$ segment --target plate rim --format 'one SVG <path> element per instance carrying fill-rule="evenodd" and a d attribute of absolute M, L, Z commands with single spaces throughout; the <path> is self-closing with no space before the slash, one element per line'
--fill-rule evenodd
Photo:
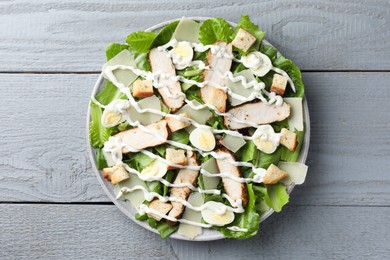
<path fill-rule="evenodd" d="M 101 171 L 97 169 L 95 150 L 92 146 L 89 140 L 89 126 L 91 118 L 90 116 L 91 104 L 90 106 L 91 100 L 89 100 L 88 105 L 86 121 L 86 140 L 89 159 L 92 165 L 92 168 L 102 188 L 106 194 L 119 210 L 136 223 L 146 229 L 154 233 L 158 234 L 157 230 L 152 228 L 144 221 L 139 221 L 135 219 L 135 215 L 131 210 L 135 211 L 135 208 L 129 202 L 117 200 L 114 191 L 114 186 L 110 183 L 106 182 L 102 176 Z M 310 142 L 310 118 L 306 94 L 303 98 L 303 116 L 305 127 L 305 132 L 302 147 L 297 161 L 302 163 L 306 162 L 309 150 Z M 179 234 L 176 232 L 171 235 L 170 238 L 181 240 L 194 241 L 210 241 L 223 239 L 227 238 L 223 234 L 215 230 L 209 229 L 203 229 L 203 233 L 193 239 L 188 238 Z M 105 80 L 101 71 L 92 91 L 91 96 L 95 96 L 98 92 L 105 81 Z M 170 23 L 180 20 L 181 18 L 164 21 L 149 28 L 143 31 L 155 31 Z M 270 209 L 261 216 L 260 223 L 264 222 L 268 218 L 274 213 L 274 210 Z M 204 21 L 213 17 L 186 17 L 193 20 Z M 295 186 L 294 184 L 287 186 L 288 193 L 291 194 Z M 238 24 L 228 21 L 227 21 L 231 26 L 236 27 Z M 273 46 L 271 43 L 264 39 L 262 40 L 268 45 Z M 277 49 L 277 54 L 281 56 L 281 54 Z"/>

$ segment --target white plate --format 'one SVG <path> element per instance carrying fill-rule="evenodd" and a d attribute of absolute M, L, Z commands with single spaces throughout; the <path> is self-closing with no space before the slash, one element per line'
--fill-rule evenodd
<path fill-rule="evenodd" d="M 92 167 L 104 191 L 115 205 L 127 216 L 141 226 L 153 232 L 159 234 L 156 230 L 150 227 L 147 222 L 135 220 L 135 215 L 137 212 L 130 202 L 116 200 L 116 196 L 114 192 L 114 187 L 111 183 L 104 180 L 102 172 L 97 169 L 94 149 L 89 142 L 89 133 L 90 111 L 90 106 L 88 106 L 86 131 L 87 133 L 87 141 L 88 153 L 91 161 Z M 305 133 L 302 148 L 297 162 L 305 163 L 308 154 L 310 137 L 310 121 L 308 107 L 306 99 L 304 99 L 303 105 L 305 128 Z M 199 235 L 192 241 L 206 241 L 217 240 L 225 238 L 220 232 L 210 229 L 203 229 L 203 234 Z M 105 80 L 101 73 L 94 87 L 91 95 L 94 96 L 105 86 Z M 179 19 L 175 19 L 158 24 L 144 31 L 150 31 L 157 32 L 166 25 Z M 170 237 L 175 239 L 186 240 L 191 240 L 186 237 L 180 235 L 174 232 Z M 261 222 L 268 218 L 274 211 L 271 209 L 262 215 L 260 222 Z M 201 21 L 208 19 L 210 17 L 188 17 L 191 19 Z M 294 184 L 288 187 L 289 195 L 294 188 Z M 271 45 L 267 40 L 263 40 L 264 43 Z M 234 27 L 238 24 L 228 22 Z"/>

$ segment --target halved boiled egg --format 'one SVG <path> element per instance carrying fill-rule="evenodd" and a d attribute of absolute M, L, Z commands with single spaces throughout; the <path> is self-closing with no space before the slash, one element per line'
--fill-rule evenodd
<path fill-rule="evenodd" d="M 139 176 L 139 178 L 145 181 L 151 181 L 158 180 L 165 176 L 166 172 L 167 174 L 168 166 L 163 162 L 161 162 L 157 160 L 154 160 L 151 164 L 142 170 Z"/>
<path fill-rule="evenodd" d="M 234 220 L 235 216 L 233 212 L 229 210 L 227 206 L 222 203 L 213 201 L 209 201 L 204 204 L 205 205 L 201 212 L 202 218 L 208 223 L 214 226 L 223 226 L 229 224 Z"/>
<path fill-rule="evenodd" d="M 172 60 L 175 65 L 176 69 L 180 70 L 185 68 L 188 67 L 193 58 L 193 53 L 194 55 L 193 49 L 190 43 L 186 42 L 178 42 L 178 43 L 171 51 L 172 56 Z"/>
<path fill-rule="evenodd" d="M 189 139 L 192 145 L 199 149 L 203 151 L 211 151 L 215 148 L 216 142 L 213 132 L 210 129 L 206 128 L 195 128 L 191 133 L 189 137 Z"/>
<path fill-rule="evenodd" d="M 258 149 L 263 152 L 268 154 L 272 154 L 276 150 L 279 145 L 280 139 L 280 134 L 275 133 L 274 130 L 271 125 L 262 125 L 258 127 L 253 136 L 256 138 L 253 141 Z"/>
<path fill-rule="evenodd" d="M 269 57 L 266 55 L 258 51 L 254 51 L 245 56 L 241 58 L 243 65 L 251 70 L 253 74 L 257 75 L 257 76 L 261 77 L 267 74 L 272 68 L 272 63 Z"/>
<path fill-rule="evenodd" d="M 125 119 L 123 116 L 123 111 L 126 111 L 130 106 L 129 100 L 125 100 L 119 99 L 113 101 L 109 104 L 107 106 L 103 112 L 101 119 L 101 122 L 104 127 L 108 128 L 113 127 L 125 121 Z"/>

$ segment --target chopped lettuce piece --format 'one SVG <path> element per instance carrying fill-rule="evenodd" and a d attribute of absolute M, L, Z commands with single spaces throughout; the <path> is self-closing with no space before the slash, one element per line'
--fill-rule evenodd
<path fill-rule="evenodd" d="M 201 26 L 200 28 L 199 35 L 199 40 L 202 44 L 206 45 L 213 44 L 218 41 L 229 42 L 227 43 L 231 42 L 234 32 L 232 28 L 228 22 L 222 18 L 210 18 L 212 19 L 205 20 Z"/>
<path fill-rule="evenodd" d="M 287 204 L 289 201 L 289 195 L 286 188 L 283 184 L 277 183 L 279 184 L 267 185 L 266 186 L 267 192 L 264 196 L 264 200 L 266 204 L 276 212 L 280 212 L 282 210 L 283 206 Z"/>
<path fill-rule="evenodd" d="M 179 23 L 179 21 L 175 21 L 165 26 L 157 35 L 152 44 L 153 47 L 157 47 L 165 44 L 169 42 L 176 31 Z"/>
<path fill-rule="evenodd" d="M 95 96 L 95 99 L 103 105 L 107 105 L 112 101 L 118 99 L 126 99 L 126 95 L 121 92 L 120 91 L 112 82 L 108 81 L 106 81 L 106 85 L 105 86 L 100 92 L 100 93 Z"/>
<path fill-rule="evenodd" d="M 126 49 L 130 46 L 124 44 L 114 43 L 110 43 L 106 48 L 106 55 L 107 61 L 111 60 L 114 57 L 119 53 L 125 49 Z"/>
<path fill-rule="evenodd" d="M 235 220 L 228 226 L 236 226 L 243 229 L 247 229 L 244 231 L 234 231 L 230 230 L 225 227 L 217 228 L 220 232 L 226 236 L 226 237 L 231 238 L 244 239 L 256 235 L 259 229 L 260 217 L 256 210 L 256 197 L 253 190 L 252 185 L 254 184 L 246 184 L 248 192 L 248 204 L 245 209 L 244 213 L 235 214 Z"/>
<path fill-rule="evenodd" d="M 95 148 L 99 148 L 103 147 L 104 143 L 108 140 L 111 135 L 113 131 L 111 128 L 106 128 L 101 124 L 102 110 L 101 108 L 92 102 L 90 102 L 91 108 L 90 112 L 91 114 L 91 120 L 89 124 L 89 137 L 91 145 Z"/>
<path fill-rule="evenodd" d="M 138 32 L 135 32 L 127 36 L 126 42 L 129 46 L 129 48 L 132 52 L 145 53 L 149 52 L 155 39 L 157 35 L 158 34 L 156 34 L 152 32 L 147 32 L 142 31 Z"/>

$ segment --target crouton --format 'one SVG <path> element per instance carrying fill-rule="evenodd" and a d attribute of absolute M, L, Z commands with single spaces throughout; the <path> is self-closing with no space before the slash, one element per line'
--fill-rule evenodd
<path fill-rule="evenodd" d="M 296 148 L 298 143 L 297 140 L 297 135 L 293 132 L 285 128 L 284 127 L 281 131 L 280 143 L 291 151 L 295 151 Z"/>
<path fill-rule="evenodd" d="M 285 171 L 280 170 L 278 167 L 273 164 L 271 164 L 268 168 L 265 175 L 263 179 L 263 183 L 266 184 L 275 184 L 288 175 Z"/>
<path fill-rule="evenodd" d="M 132 93 L 134 97 L 137 97 L 142 98 L 151 96 L 154 94 L 153 89 L 153 84 L 151 80 L 137 80 L 133 83 L 132 88 Z"/>
<path fill-rule="evenodd" d="M 287 77 L 283 76 L 279 74 L 274 74 L 271 88 L 270 89 L 271 92 L 274 92 L 279 95 L 283 95 L 285 91 L 287 84 Z"/>
<path fill-rule="evenodd" d="M 153 200 L 149 205 L 149 208 L 153 210 L 157 211 L 162 214 L 165 215 L 172 209 L 172 204 L 170 203 L 161 202 L 160 200 L 156 199 L 157 200 Z M 152 213 L 147 213 L 148 217 L 155 219 L 156 221 L 160 221 L 162 218 Z"/>
<path fill-rule="evenodd" d="M 113 167 L 103 169 L 103 176 L 106 180 L 111 181 L 112 184 L 116 184 L 124 180 L 129 179 L 129 176 L 127 172 L 123 166 L 123 164 L 118 164 Z"/>
<path fill-rule="evenodd" d="M 186 165 L 187 163 L 187 158 L 185 154 L 184 150 L 175 149 L 171 148 L 167 148 L 166 151 L 166 160 L 172 163 L 178 164 L 181 165 Z M 174 169 L 176 168 L 168 165 L 168 170 Z"/>
<path fill-rule="evenodd" d="M 190 123 L 185 121 L 182 121 L 172 117 L 166 117 L 165 119 L 167 122 L 169 129 L 170 127 L 171 132 L 174 132 L 182 129 L 190 125 Z M 177 114 L 179 115 L 188 118 L 190 118 L 188 114 L 186 113 L 180 113 L 182 114 Z"/>
<path fill-rule="evenodd" d="M 247 51 L 248 51 L 251 46 L 256 42 L 256 37 L 252 35 L 252 34 L 241 28 L 240 28 L 237 34 L 233 40 L 232 43 L 233 46 L 246 52 Z"/>

